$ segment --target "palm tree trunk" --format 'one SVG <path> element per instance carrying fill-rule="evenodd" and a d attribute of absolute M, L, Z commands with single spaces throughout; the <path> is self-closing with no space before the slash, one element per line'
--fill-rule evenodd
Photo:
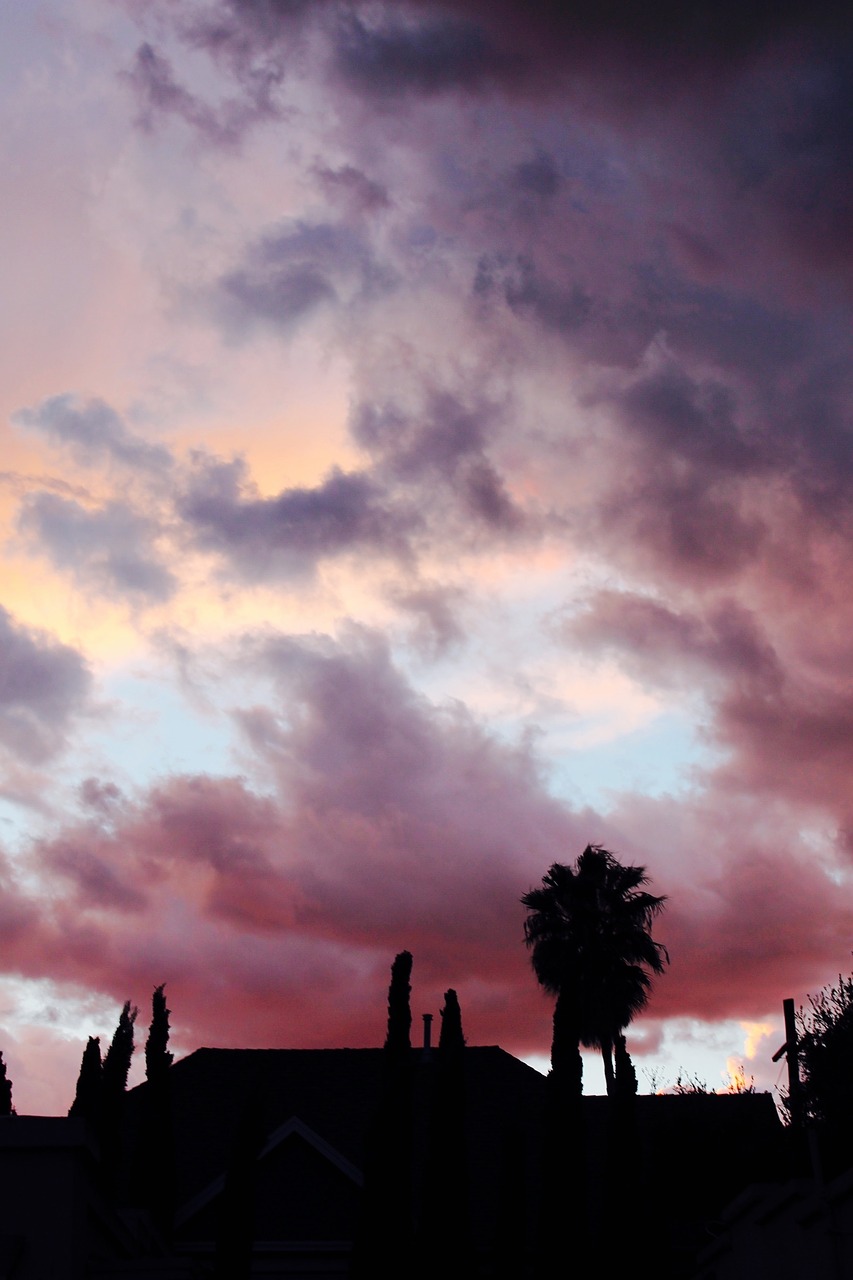
<path fill-rule="evenodd" d="M 551 1280 L 565 1270 L 567 1230 L 571 1234 L 572 1248 L 583 1256 L 587 1234 L 587 1192 L 588 1172 L 583 1107 L 582 1057 L 580 1051 L 580 1029 L 576 992 L 564 987 L 558 995 L 554 1011 L 551 1068 L 546 1084 L 542 1131 L 542 1149 L 539 1244 L 536 1272 L 537 1280 Z"/>
<path fill-rule="evenodd" d="M 583 1062 L 580 1050 L 580 1032 L 576 994 L 572 991 L 564 989 L 559 992 L 556 1000 L 553 1017 L 553 1030 L 551 1054 L 551 1071 L 560 1094 L 565 1097 L 581 1097 L 583 1090 Z"/>
<path fill-rule="evenodd" d="M 613 1061 L 613 1049 L 611 1040 L 609 1038 L 601 1042 L 601 1054 L 603 1063 L 606 1086 L 606 1092 L 608 1097 L 612 1097 L 615 1091 L 615 1079 Z"/>

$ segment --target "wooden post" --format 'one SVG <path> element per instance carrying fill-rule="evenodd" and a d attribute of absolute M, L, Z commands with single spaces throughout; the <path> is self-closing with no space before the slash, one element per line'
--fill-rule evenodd
<path fill-rule="evenodd" d="M 783 1000 L 783 1006 L 786 1040 L 779 1050 L 772 1056 L 772 1062 L 776 1062 L 785 1054 L 787 1063 L 789 1089 L 788 1094 L 788 1111 L 792 1126 L 802 1128 L 804 1120 L 801 1083 L 800 1079 L 798 1045 L 794 1001 L 791 997 Z"/>
<path fill-rule="evenodd" d="M 801 1086 L 799 1068 L 798 1044 L 794 1001 L 793 998 L 786 998 L 783 1002 L 786 1041 L 785 1050 L 787 1062 L 789 1093 L 789 1108 L 792 1124 L 801 1127 L 803 1123 Z"/>

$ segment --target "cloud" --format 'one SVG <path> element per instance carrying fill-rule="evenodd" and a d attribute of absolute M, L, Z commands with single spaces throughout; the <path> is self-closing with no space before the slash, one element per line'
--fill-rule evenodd
<path fill-rule="evenodd" d="M 676 611 L 652 597 L 610 590 L 598 592 L 585 607 L 567 621 L 564 634 L 585 648 L 599 654 L 618 654 L 625 669 L 636 676 L 664 685 L 701 683 L 706 688 L 709 673 L 740 687 L 747 685 L 763 697 L 780 688 L 784 672 L 756 617 L 734 600 L 724 600 L 712 607 L 705 616 Z"/>
<path fill-rule="evenodd" d="M 18 526 L 33 548 L 45 551 L 58 569 L 71 571 L 79 582 L 108 597 L 128 598 L 137 602 L 155 604 L 168 600 L 176 590 L 178 582 L 155 547 L 161 531 L 158 522 L 136 512 L 125 503 L 111 502 L 93 510 L 76 501 L 51 493 L 39 492 L 25 499 L 18 518 Z"/>
<path fill-rule="evenodd" d="M 69 646 L 54 641 L 46 633 L 17 624 L 7 610 L 0 606 L 0 740 L 7 749 L 27 762 L 40 763 L 57 754 L 63 747 L 74 717 L 85 708 L 91 692 L 92 678 L 88 667 L 81 654 Z"/>
<path fill-rule="evenodd" d="M 659 1017 L 756 1018 L 841 954 L 853 922 L 853 902 L 829 864 L 822 871 L 791 827 L 785 810 L 743 799 L 623 797 L 610 816 L 572 809 L 551 797 L 530 748 L 500 742 L 459 705 L 430 703 L 403 678 L 379 635 L 356 628 L 343 638 L 248 634 L 234 660 L 266 673 L 271 691 L 264 704 L 234 712 L 249 751 L 268 779 L 263 795 L 245 777 L 175 776 L 159 782 L 88 816 L 33 845 L 30 873 L 61 876 L 68 890 L 35 917 L 19 894 L 15 964 L 28 976 L 48 975 L 60 954 L 66 978 L 121 999 L 166 978 L 186 1042 L 370 1044 L 381 1035 L 388 962 L 403 945 L 415 952 L 419 1003 L 431 1008 L 451 980 L 461 992 L 468 1035 L 527 1052 L 548 1042 L 549 1003 L 537 991 L 523 943 L 520 899 L 554 860 L 573 861 L 588 840 L 603 840 L 623 858 L 648 865 L 655 890 L 670 896 L 656 933 L 672 953 L 672 967 L 655 986 L 651 1013 Z M 111 785 L 104 779 L 89 782 L 88 793 L 107 794 Z"/>
<path fill-rule="evenodd" d="M 490 49 L 495 63 L 507 66 L 509 84 L 519 78 L 527 92 L 553 93 L 558 74 L 569 71 L 600 82 L 621 76 L 621 93 L 637 88 L 631 77 L 643 74 L 645 93 L 662 94 L 687 84 L 691 75 L 707 93 L 713 78 L 725 81 L 726 73 L 758 58 L 767 49 L 797 37 L 806 42 L 817 41 L 824 32 L 836 39 L 850 23 L 842 4 L 822 5 L 819 14 L 800 0 L 778 5 L 754 5 L 747 13 L 732 0 L 716 6 L 712 23 L 701 3 L 661 3 L 641 10 L 627 6 L 605 9 L 593 3 L 560 4 L 557 0 L 539 0 L 529 5 L 518 0 L 465 0 L 452 4 L 447 0 L 439 5 L 412 4 L 409 12 L 421 15 L 427 31 L 431 22 L 440 27 L 442 9 L 462 26 L 468 23 Z M 526 74 L 519 76 L 519 63 Z M 476 80 L 469 87 L 478 89 Z"/>
<path fill-rule="evenodd" d="M 412 587 L 396 585 L 388 589 L 388 598 L 400 609 L 414 619 L 414 644 L 424 655 L 436 657 L 445 654 L 464 640 L 464 631 L 458 616 L 464 606 L 464 593 L 460 588 L 447 586 L 437 583 L 424 583 Z"/>
<path fill-rule="evenodd" d="M 794 812 L 786 801 L 734 793 L 714 784 L 703 793 L 677 797 L 623 796 L 608 817 L 622 833 L 619 842 L 623 856 L 652 865 L 655 884 L 669 895 L 658 933 L 671 951 L 672 967 L 656 987 L 652 1012 L 656 1017 L 691 1016 L 710 1021 L 732 1017 L 750 1019 L 780 1008 L 783 998 L 817 988 L 848 952 L 853 920 L 853 899 L 843 863 L 825 843 L 818 857 L 811 838 L 798 832 Z M 638 848 L 649 851 L 641 860 L 635 856 Z"/>
<path fill-rule="evenodd" d="M 283 78 L 283 70 L 276 60 L 247 58 L 246 46 L 229 42 L 221 28 L 218 40 L 209 38 L 214 34 L 209 28 L 203 32 L 183 27 L 184 34 L 192 44 L 204 43 L 207 36 L 209 50 L 226 60 L 239 85 L 240 94 L 212 105 L 178 81 L 172 61 L 146 41 L 138 47 L 131 68 L 122 74 L 139 103 L 138 126 L 149 133 L 158 123 L 171 116 L 182 120 L 210 145 L 225 148 L 235 148 L 251 128 L 261 122 L 279 118 L 283 112 L 276 97 Z"/>
<path fill-rule="evenodd" d="M 477 524 L 486 525 L 494 532 L 514 534 L 525 529 L 527 515 L 513 502 L 503 478 L 487 453 L 490 438 L 498 433 L 494 430 L 501 417 L 499 408 L 476 396 L 471 402 L 459 395 L 425 386 L 422 402 L 410 407 L 390 401 L 383 404 L 362 403 L 355 408 L 351 423 L 352 436 L 374 457 L 377 474 L 389 485 L 402 483 L 422 487 L 424 500 L 446 505 L 449 498 L 474 536 Z"/>
<path fill-rule="evenodd" d="M 424 16 L 420 20 L 397 16 L 369 24 L 355 11 L 341 21 L 337 35 L 336 60 L 341 73 L 361 91 L 378 96 L 390 96 L 411 91 L 428 95 L 459 86 L 469 91 L 491 82 L 515 62 L 507 51 L 501 51 L 492 45 L 483 27 L 454 15 Z"/>
<path fill-rule="evenodd" d="M 391 200 L 385 186 L 369 177 L 354 165 L 344 165 L 338 168 L 332 168 L 319 163 L 315 168 L 315 172 L 321 185 L 333 200 L 341 200 L 359 213 L 374 214 L 391 206 Z"/>
<path fill-rule="evenodd" d="M 367 244 L 357 232 L 343 224 L 295 222 L 270 231 L 246 249 L 241 263 L 222 276 L 217 285 L 219 305 L 226 324 L 233 332 L 260 320 L 286 332 L 326 304 L 343 303 L 376 287 L 387 287 L 389 277 L 374 261 Z"/>
<path fill-rule="evenodd" d="M 674 957 L 651 1012 L 658 1017 L 757 1018 L 835 970 L 850 947 L 850 6 L 556 3 L 556 0 L 306 4 L 304 0 L 205 0 L 126 7 L 116 41 L 141 125 L 117 166 L 111 140 L 80 188 L 101 191 L 93 241 L 110 242 L 103 313 L 118 318 L 82 382 L 144 407 L 124 419 L 103 400 L 62 395 L 17 415 L 17 448 L 44 452 L 5 476 L 29 547 L 102 601 L 180 606 L 180 622 L 162 618 L 182 639 L 206 627 L 218 586 L 216 655 L 181 651 L 183 688 L 203 705 L 217 759 L 233 748 L 239 773 L 211 776 L 203 762 L 176 776 L 120 781 L 98 765 L 84 734 L 65 809 L 4 871 L 4 963 L 35 977 L 66 974 L 120 1002 L 167 978 L 189 1042 L 376 1043 L 381 1036 L 389 958 L 404 945 L 415 951 L 419 998 L 433 1008 L 451 983 L 461 991 L 469 1036 L 542 1050 L 548 1040 L 549 1002 L 536 991 L 521 937 L 520 897 L 555 858 L 570 860 L 589 839 L 649 867 L 656 890 L 670 895 L 659 933 Z M 0 614 L 12 678 L 0 716 L 8 762 L 2 796 L 31 805 L 87 703 L 92 677 L 80 655 Z M 605 747 L 576 748 L 577 700 L 639 698 L 653 718 Z M 221 634 L 247 615 L 281 619 L 278 586 L 318 635 Z M 171 405 L 170 446 L 146 438 L 140 420 L 157 379 L 156 403 Z M 145 281 L 155 303 L 124 321 L 128 280 Z M 341 398 L 316 397 L 303 367 L 331 369 Z M 506 727 L 525 690 L 523 746 Z M 440 690 L 468 691 L 491 725 Z M 386 619 L 387 639 L 346 619 Z M 73 487 L 67 464 L 88 468 L 87 488 Z M 635 773 L 649 778 L 648 795 L 634 794 Z"/>
<path fill-rule="evenodd" d="M 199 458 L 186 490 L 178 500 L 179 512 L 201 549 L 218 553 L 234 564 L 249 579 L 261 580 L 279 575 L 299 577 L 312 574 L 321 558 L 363 550 L 397 558 L 406 556 L 408 534 L 415 520 L 400 504 L 393 503 L 367 473 L 344 472 L 335 467 L 316 488 L 293 487 L 271 498 L 259 497 L 249 485 L 244 462 L 237 460 L 229 463 Z"/>
<path fill-rule="evenodd" d="M 99 399 L 85 401 L 75 395 L 64 393 L 44 400 L 34 408 L 21 409 L 13 417 L 14 424 L 39 431 L 61 444 L 69 447 L 78 461 L 90 467 L 105 460 L 141 473 L 156 476 L 166 475 L 174 465 L 172 455 L 165 446 L 152 444 L 129 431 L 119 414 L 107 403 Z"/>
<path fill-rule="evenodd" d="M 188 1036 L 311 1043 L 374 1043 L 389 959 L 402 944 L 413 944 L 432 1000 L 452 977 L 483 985 L 485 1005 L 505 999 L 501 983 L 507 969 L 529 987 L 526 956 L 520 942 L 520 891 L 556 844 L 577 843 L 577 823 L 542 788 L 527 750 L 500 745 L 459 707 L 432 705 L 405 683 L 378 637 L 356 631 L 344 645 L 320 638 L 247 637 L 239 662 L 264 666 L 276 692 L 263 711 L 239 713 L 252 749 L 277 778 L 275 792 L 262 797 L 242 779 L 189 776 L 169 778 L 111 808 L 107 823 L 96 805 L 85 822 L 56 832 L 34 845 L 32 869 L 52 878 L 61 874 L 67 892 L 52 901 L 29 940 L 17 939 L 16 966 L 30 977 L 49 972 L 60 953 L 66 979 L 111 992 L 145 988 L 165 972 Z M 357 973 L 370 974 L 369 992 L 354 998 L 352 987 Z M 106 794 L 109 783 L 90 779 L 86 794 Z M 472 1003 L 470 1019 L 483 1026 L 482 1012 Z M 210 1004 L 213 972 L 218 998 Z M 534 989 L 530 1007 L 541 1016 Z M 280 1009 L 272 1021 L 270 1000 Z"/>

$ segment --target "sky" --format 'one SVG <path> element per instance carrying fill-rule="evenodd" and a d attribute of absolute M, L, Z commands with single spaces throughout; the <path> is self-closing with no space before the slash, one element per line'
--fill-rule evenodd
<path fill-rule="evenodd" d="M 65 1112 L 87 1035 L 108 1039 L 128 997 L 148 1016 L 152 988 L 166 981 L 176 1053 L 205 1045 L 327 1047 L 381 1044 L 390 961 L 404 947 L 414 954 L 413 1013 L 438 1012 L 447 987 L 458 990 L 467 1038 L 544 1062 L 552 1004 L 536 983 L 524 945 L 522 895 L 593 842 L 648 870 L 651 891 L 668 897 L 655 931 L 672 960 L 628 1037 L 643 1091 L 688 1077 L 722 1088 L 741 1065 L 762 1089 L 780 1084 L 781 1006 L 850 971 L 853 938 L 853 696 L 851 287 L 853 283 L 853 24 L 848 5 L 498 0 L 36 0 L 0 10 L 3 291 L 0 295 L 0 1040 L 19 1112 Z"/>

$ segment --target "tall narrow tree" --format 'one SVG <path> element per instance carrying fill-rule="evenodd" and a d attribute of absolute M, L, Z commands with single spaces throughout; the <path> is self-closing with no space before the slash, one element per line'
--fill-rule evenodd
<path fill-rule="evenodd" d="M 123 1006 L 109 1049 L 103 1061 L 102 1076 L 102 1153 L 105 1170 L 114 1187 L 118 1187 L 118 1178 L 121 1166 L 125 1092 L 134 1048 L 134 1026 L 139 1010 L 128 1001 Z"/>
<path fill-rule="evenodd" d="M 103 1077 L 99 1037 L 89 1037 L 82 1056 L 74 1100 L 69 1110 L 69 1116 L 80 1116 L 85 1117 L 100 1140 L 101 1135 L 103 1100 Z"/>
<path fill-rule="evenodd" d="M 411 953 L 404 951 L 397 954 L 392 964 L 388 1000 L 388 1020 L 385 1044 L 386 1058 L 406 1054 L 411 1048 L 411 1028 L 412 1018 L 410 1004 L 411 987 L 410 983 L 413 961 Z"/>
<path fill-rule="evenodd" d="M 152 1016 L 145 1047 L 146 1081 L 142 1105 L 144 1121 L 139 1141 L 136 1199 L 147 1206 L 156 1225 L 164 1237 L 169 1238 L 174 1210 L 174 1138 L 170 1070 L 174 1056 L 168 1049 L 170 1029 L 168 1009 L 165 996 L 165 984 L 160 984 L 152 994 Z"/>
<path fill-rule="evenodd" d="M 411 1251 L 413 1235 L 412 1210 L 412 1073 L 410 986 L 412 955 L 404 950 L 393 960 L 388 995 L 388 1022 L 383 1052 L 379 1099 L 375 1116 L 367 1139 L 361 1219 L 354 1246 L 350 1269 L 351 1276 L 360 1278 L 404 1272 Z"/>
<path fill-rule="evenodd" d="M 169 1013 L 164 992 L 165 982 L 154 989 L 152 1000 L 152 1016 L 145 1048 L 146 1077 L 149 1082 L 163 1080 L 167 1075 L 175 1057 L 168 1049 L 168 1044 L 170 1032 Z"/>
<path fill-rule="evenodd" d="M 127 1000 L 123 1007 L 109 1048 L 103 1062 L 103 1077 L 105 1096 L 112 1099 L 123 1094 L 126 1088 L 134 1047 L 134 1026 L 139 1010 Z"/>
<path fill-rule="evenodd" d="M 12 1105 L 12 1081 L 8 1078 L 6 1065 L 3 1059 L 2 1051 L 0 1054 L 0 1117 L 10 1116 L 14 1114 L 14 1109 Z"/>

